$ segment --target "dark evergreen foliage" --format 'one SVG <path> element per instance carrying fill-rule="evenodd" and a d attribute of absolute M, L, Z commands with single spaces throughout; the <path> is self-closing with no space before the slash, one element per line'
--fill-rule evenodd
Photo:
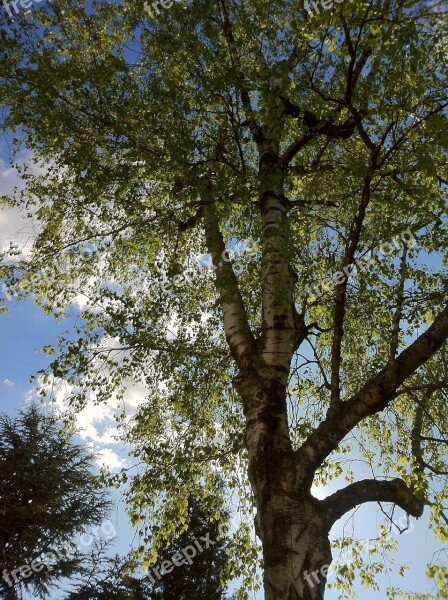
<path fill-rule="evenodd" d="M 83 447 L 60 433 L 60 426 L 55 416 L 45 414 L 33 405 L 23 410 L 14 418 L 0 414 L 0 564 L 2 575 L 0 582 L 0 597 L 9 600 L 21 598 L 25 590 L 30 591 L 38 598 L 48 598 L 48 589 L 60 579 L 71 576 L 81 568 L 82 556 L 78 551 L 70 552 L 67 546 L 75 535 L 84 531 L 91 525 L 97 525 L 104 516 L 109 506 L 105 491 L 97 485 L 96 477 L 91 473 L 92 455 Z M 53 553 L 42 569 L 31 569 L 31 564 L 49 552 Z M 16 570 L 28 566 L 21 573 Z M 16 569 L 15 579 L 11 574 Z"/>

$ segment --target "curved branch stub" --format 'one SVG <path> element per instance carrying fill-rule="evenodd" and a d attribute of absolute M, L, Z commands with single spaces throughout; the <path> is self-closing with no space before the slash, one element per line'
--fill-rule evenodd
<path fill-rule="evenodd" d="M 372 479 L 363 480 L 353 483 L 331 495 L 322 501 L 322 505 L 327 514 L 327 519 L 330 527 L 340 518 L 345 514 L 359 505 L 368 502 L 390 502 L 396 504 L 407 513 L 417 518 L 422 516 L 424 508 L 424 502 L 417 498 L 407 486 L 402 479 L 397 478 L 390 481 L 380 481 Z"/>

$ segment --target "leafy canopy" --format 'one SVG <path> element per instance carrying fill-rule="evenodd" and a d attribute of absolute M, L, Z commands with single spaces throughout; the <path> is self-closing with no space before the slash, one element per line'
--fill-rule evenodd
<path fill-rule="evenodd" d="M 203 208 L 211 205 L 228 250 L 238 250 L 232 262 L 253 335 L 262 332 L 262 260 L 256 244 L 246 253 L 244 239 L 261 240 L 260 192 L 268 185 L 259 172 L 259 139 L 279 155 L 288 207 L 286 260 L 294 280 L 294 303 L 310 326 L 304 346 L 294 354 L 289 380 L 289 424 L 294 446 L 298 447 L 322 419 L 329 405 L 335 324 L 334 284 L 309 292 L 339 269 L 357 226 L 360 234 L 352 252 L 356 261 L 373 253 L 374 263 L 360 267 L 347 284 L 340 358 L 340 395 L 348 398 L 436 317 L 446 299 L 446 186 L 447 26 L 439 3 L 404 0 L 353 0 L 310 19 L 301 4 L 289 0 L 237 2 L 196 0 L 188 7 L 175 4 L 150 20 L 141 1 L 53 2 L 0 25 L 1 79 L 5 129 L 15 130 L 18 150 L 24 142 L 31 155 L 22 172 L 27 187 L 7 202 L 24 207 L 40 225 L 31 260 L 22 262 L 16 293 L 32 292 L 46 311 L 64 315 L 75 300 L 82 316 L 72 335 L 61 340 L 43 384 L 62 377 L 71 384 L 73 405 L 122 397 L 131 383 L 145 386 L 146 400 L 125 432 L 143 466 L 130 482 L 129 507 L 134 523 L 141 524 L 143 551 L 150 558 L 185 527 L 190 492 L 220 512 L 215 499 L 221 473 L 230 490 L 236 490 L 247 515 L 252 515 L 243 444 L 244 418 L 232 381 L 236 373 L 222 326 L 222 312 L 214 281 L 216 269 L 204 267 L 211 249 L 204 239 Z M 324 484 L 343 475 L 351 482 L 356 474 L 346 463 L 347 454 L 382 476 L 400 475 L 431 505 L 434 533 L 446 542 L 443 507 L 446 502 L 446 349 L 411 377 L 385 412 L 365 418 L 320 468 L 314 482 Z M 241 558 L 255 560 L 245 519 L 234 542 L 234 574 L 241 574 Z M 414 248 L 406 248 L 399 239 L 407 229 L 416 237 Z M 19 259 L 12 257 L 5 273 L 13 285 Z M 366 178 L 370 178 L 371 201 L 363 208 L 361 197 Z M 379 245 L 398 239 L 390 256 L 380 254 Z M 368 568 L 363 569 L 365 583 L 373 585 Z M 446 570 L 435 573 L 442 582 Z M 253 575 L 245 570 L 246 585 Z M 395 327 L 398 306 L 400 329 Z"/>

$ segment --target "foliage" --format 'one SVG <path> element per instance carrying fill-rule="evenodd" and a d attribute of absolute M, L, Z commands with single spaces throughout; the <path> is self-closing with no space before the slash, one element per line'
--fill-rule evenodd
<path fill-rule="evenodd" d="M 190 497 L 188 515 L 189 519 L 188 528 L 166 549 L 157 564 L 157 571 L 151 566 L 145 571 L 137 559 L 131 555 L 123 558 L 117 555 L 113 558 L 101 555 L 101 550 L 92 552 L 90 568 L 87 564 L 80 582 L 71 593 L 66 596 L 64 600 L 112 600 L 116 598 L 126 600 L 186 600 L 192 598 L 206 598 L 212 600 L 224 600 L 222 575 L 229 560 L 225 550 L 227 538 L 219 532 L 218 525 L 195 499 Z M 161 573 L 161 565 L 176 554 L 180 554 L 181 564 L 165 573 Z M 193 548 L 198 553 L 195 557 L 190 549 L 186 555 L 191 557 L 188 564 L 182 551 L 188 547 Z"/>
<path fill-rule="evenodd" d="M 326 418 L 334 400 L 350 401 L 385 368 L 442 313 L 447 294 L 446 160 L 447 156 L 447 25 L 440 4 L 413 0 L 355 0 L 311 18 L 291 0 L 237 2 L 196 0 L 188 8 L 175 4 L 150 21 L 141 1 L 71 3 L 57 0 L 0 27 L 1 78 L 6 129 L 15 131 L 18 150 L 24 141 L 32 155 L 22 168 L 26 189 L 7 201 L 32 213 L 41 227 L 30 261 L 4 260 L 18 278 L 14 293 L 32 293 L 45 310 L 63 316 L 78 298 L 85 299 L 74 333 L 60 339 L 60 348 L 46 348 L 55 357 L 41 381 L 44 395 L 60 377 L 71 385 L 73 407 L 123 396 L 131 384 L 144 385 L 147 397 L 132 421 L 123 420 L 125 438 L 135 446 L 133 455 L 143 466 L 130 479 L 129 508 L 134 524 L 141 524 L 143 557 L 150 562 L 177 535 L 188 514 L 190 493 L 223 515 L 217 500 L 218 470 L 230 490 L 239 494 L 243 525 L 231 544 L 233 574 L 243 576 L 247 588 L 253 577 L 258 555 L 248 525 L 254 511 L 247 473 L 248 463 L 243 406 L 234 386 L 238 372 L 228 330 L 223 328 L 223 308 L 235 300 L 235 278 L 250 330 L 260 348 L 266 339 L 266 304 L 271 293 L 280 308 L 288 301 L 307 326 L 302 348 L 295 348 L 288 377 L 288 424 L 292 447 L 298 451 Z M 400 476 L 420 499 L 431 505 L 433 530 L 445 541 L 447 401 L 446 346 L 399 383 L 384 407 L 362 418 L 318 467 L 314 482 L 322 484 L 344 477 L 353 482 L 358 472 L 349 465 L 367 465 L 375 477 Z M 205 223 L 217 222 L 228 250 L 235 250 L 250 236 L 260 243 L 253 253 L 241 251 L 232 258 L 233 276 L 216 254 L 219 243 L 205 235 Z M 274 177 L 282 178 L 278 200 L 286 214 L 277 230 L 265 226 L 262 200 Z M 353 259 L 359 266 L 345 287 L 327 280 Z M 278 293 L 268 286 L 279 262 L 283 269 Z M 409 228 L 417 242 L 409 249 L 399 238 Z M 399 240 L 387 257 L 380 244 Z M 326 284 L 313 296 L 308 290 L 325 280 Z M 271 157 L 277 169 L 260 169 Z"/>
<path fill-rule="evenodd" d="M 101 520 L 109 506 L 105 492 L 98 485 L 97 479 L 91 472 L 92 456 L 84 447 L 78 445 L 60 433 L 60 425 L 54 416 L 45 414 L 31 405 L 12 418 L 4 414 L 0 415 L 0 544 L 2 572 L 8 574 L 57 548 L 61 548 L 75 536 Z M 31 590 L 38 599 L 47 597 L 48 589 L 63 578 L 72 576 L 81 569 L 83 554 L 62 552 L 57 556 L 53 551 L 53 558 L 48 566 L 32 572 L 28 578 L 19 576 L 15 586 L 8 585 L 6 579 L 1 580 L 0 594 L 8 600 L 20 599 L 24 590 Z"/>
<path fill-rule="evenodd" d="M 86 565 L 86 571 L 83 578 L 80 583 L 75 585 L 75 589 L 64 596 L 64 600 L 145 600 L 150 599 L 148 586 L 143 579 L 134 576 L 127 573 L 130 565 L 130 558 L 117 555 L 113 557 L 101 556 L 100 557 L 97 552 L 92 555 L 91 565 Z"/>
<path fill-rule="evenodd" d="M 188 529 L 181 534 L 163 555 L 172 556 L 190 546 L 197 549 L 196 539 L 202 549 L 192 560 L 192 564 L 184 564 L 177 568 L 170 574 L 165 574 L 160 580 L 153 574 L 154 581 L 151 587 L 151 600 L 187 600 L 194 597 L 205 598 L 212 600 L 224 600 L 224 594 L 222 576 L 229 561 L 226 551 L 227 540 L 220 533 L 217 522 L 211 519 L 212 515 L 206 512 L 194 498 L 190 498 L 188 508 Z"/>

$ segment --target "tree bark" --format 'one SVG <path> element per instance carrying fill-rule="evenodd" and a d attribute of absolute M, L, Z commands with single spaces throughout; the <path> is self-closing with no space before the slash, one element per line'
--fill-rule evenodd
<path fill-rule="evenodd" d="M 320 600 L 324 598 L 327 571 L 332 560 L 331 550 L 326 523 L 314 499 L 304 491 L 302 499 L 297 495 L 293 497 L 274 495 L 259 516 L 259 536 L 262 540 L 264 564 L 264 580 L 265 600 Z"/>
<path fill-rule="evenodd" d="M 277 147 L 267 142 L 260 145 L 260 159 L 262 238 L 263 323 L 261 336 L 255 341 L 251 368 L 241 368 L 233 384 L 242 398 L 246 420 L 246 444 L 249 460 L 249 477 L 254 495 L 257 512 L 255 523 L 256 532 L 262 543 L 264 562 L 264 587 L 266 600 L 318 600 L 323 598 L 326 581 L 326 570 L 331 562 L 331 550 L 328 533 L 330 528 L 319 501 L 311 496 L 309 476 L 296 458 L 290 439 L 287 413 L 286 392 L 291 360 L 296 347 L 298 333 L 293 294 L 294 283 L 289 263 L 290 247 L 289 223 L 287 215 L 287 200 L 283 194 L 283 174 L 278 162 Z"/>
<path fill-rule="evenodd" d="M 246 444 L 249 456 L 249 476 L 255 498 L 257 513 L 255 524 L 256 532 L 262 543 L 264 562 L 264 587 L 266 600 L 318 600 L 323 598 L 327 571 L 332 559 L 328 533 L 330 526 L 320 501 L 313 498 L 305 481 L 305 475 L 297 464 L 289 438 L 286 408 L 286 387 L 280 382 L 253 371 L 240 376 L 234 383 L 244 402 L 246 421 Z"/>
<path fill-rule="evenodd" d="M 268 510 L 264 511 L 260 518 L 260 535 L 263 545 L 265 600 L 319 600 L 324 597 L 326 577 L 331 560 L 331 551 L 327 532 L 322 518 L 310 502 L 300 501 L 277 497 L 273 498 Z"/>

